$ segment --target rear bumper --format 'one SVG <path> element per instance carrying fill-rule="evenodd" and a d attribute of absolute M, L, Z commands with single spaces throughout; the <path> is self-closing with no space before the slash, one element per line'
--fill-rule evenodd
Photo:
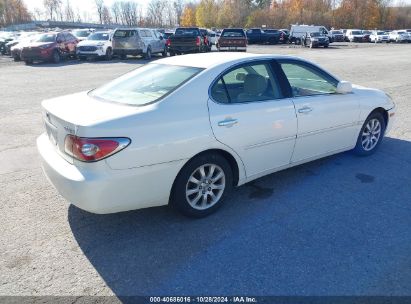
<path fill-rule="evenodd" d="M 221 51 L 246 51 L 247 47 L 245 46 L 220 46 L 219 49 Z"/>
<path fill-rule="evenodd" d="M 82 209 L 93 213 L 102 214 L 119 212 L 149 207 L 164 205 L 168 203 L 172 185 L 176 176 L 183 165 L 184 161 L 177 161 L 168 163 L 123 170 L 113 170 L 103 161 L 95 163 L 91 163 L 84 167 L 80 167 L 69 163 L 58 154 L 45 133 L 37 139 L 37 148 L 41 157 L 42 167 L 44 172 L 48 179 L 63 197 L 76 206 Z"/>
<path fill-rule="evenodd" d="M 144 53 L 143 50 L 144 49 L 114 49 L 113 52 L 114 55 L 130 55 L 134 56 L 141 55 Z"/>
<path fill-rule="evenodd" d="M 195 53 L 200 51 L 200 47 L 198 46 L 175 46 L 171 45 L 170 47 L 169 45 L 169 51 L 174 52 L 192 53 Z"/>

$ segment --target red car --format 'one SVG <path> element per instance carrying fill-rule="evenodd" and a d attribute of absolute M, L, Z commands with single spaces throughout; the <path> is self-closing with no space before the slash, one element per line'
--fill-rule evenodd
<path fill-rule="evenodd" d="M 76 57 L 76 47 L 79 41 L 75 36 L 68 32 L 49 32 L 38 36 L 37 39 L 27 44 L 22 48 L 21 53 L 21 58 L 26 64 L 30 64 L 34 61 L 50 61 L 56 63 L 60 62 L 62 58 L 65 58 L 71 56 Z"/>

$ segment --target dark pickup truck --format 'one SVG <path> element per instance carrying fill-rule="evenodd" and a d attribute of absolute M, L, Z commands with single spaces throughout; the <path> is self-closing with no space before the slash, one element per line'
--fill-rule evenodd
<path fill-rule="evenodd" d="M 177 28 L 174 34 L 169 38 L 169 42 L 168 49 L 171 56 L 178 54 L 189 53 L 198 53 L 207 51 L 207 46 L 204 41 L 204 37 L 202 37 L 201 33 L 199 28 L 192 27 L 194 28 Z"/>
<path fill-rule="evenodd" d="M 278 31 L 265 31 L 261 29 L 257 28 L 252 28 L 254 29 L 248 29 L 246 33 L 249 45 L 250 44 L 276 44 L 279 42 L 280 36 L 280 32 Z"/>

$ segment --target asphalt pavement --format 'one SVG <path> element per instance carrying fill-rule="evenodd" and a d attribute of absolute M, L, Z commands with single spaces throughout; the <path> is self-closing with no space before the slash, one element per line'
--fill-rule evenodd
<path fill-rule="evenodd" d="M 313 49 L 285 46 L 249 46 L 249 52 L 291 54 L 312 60 L 341 78 L 360 85 L 383 89 L 393 97 L 397 105 L 396 124 L 381 146 L 379 151 L 370 157 L 358 157 L 347 152 L 273 174 L 237 188 L 218 212 L 204 219 L 194 220 L 181 216 L 166 206 L 109 215 L 94 215 L 81 210 L 66 202 L 49 183 L 42 172 L 34 141 L 43 131 L 40 110 L 40 100 L 94 88 L 147 62 L 137 58 L 107 62 L 85 62 L 69 61 L 58 64 L 36 64 L 28 66 L 0 56 L 0 295 L 68 295 L 72 296 L 115 295 L 120 298 L 129 295 L 331 295 L 411 295 L 411 59 L 411 45 L 375 44 L 363 45 L 339 44 L 328 49 Z"/>

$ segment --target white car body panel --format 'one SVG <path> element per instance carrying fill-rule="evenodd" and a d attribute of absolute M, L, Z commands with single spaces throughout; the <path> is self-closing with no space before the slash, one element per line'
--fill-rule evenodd
<path fill-rule="evenodd" d="M 377 90 L 354 86 L 352 93 L 311 96 L 241 104 L 220 104 L 210 99 L 209 90 L 211 83 L 226 69 L 238 63 L 265 59 L 294 58 L 285 56 L 219 53 L 206 54 L 188 55 L 160 59 L 155 63 L 201 67 L 206 69 L 156 103 L 140 107 L 120 104 L 98 99 L 84 92 L 47 100 L 42 103 L 45 123 L 50 122 L 56 129 L 57 144 L 53 143 L 45 133 L 38 138 L 37 144 L 45 172 L 51 182 L 68 201 L 83 209 L 96 213 L 109 213 L 168 204 L 173 182 L 184 164 L 196 155 L 207 150 L 221 150 L 233 157 L 238 169 L 238 186 L 259 177 L 312 160 L 353 148 L 363 122 L 375 108 L 386 109 L 389 117 L 387 132 L 391 127 L 396 108 L 386 93 Z M 86 163 L 67 156 L 64 152 L 64 139 L 69 133 L 81 137 L 126 137 L 131 139 L 130 145 L 118 153 L 98 162 Z M 237 118 L 237 123 L 230 127 L 219 126 L 220 121 Z M 307 106 L 313 109 L 308 113 L 299 113 L 298 110 Z"/>

